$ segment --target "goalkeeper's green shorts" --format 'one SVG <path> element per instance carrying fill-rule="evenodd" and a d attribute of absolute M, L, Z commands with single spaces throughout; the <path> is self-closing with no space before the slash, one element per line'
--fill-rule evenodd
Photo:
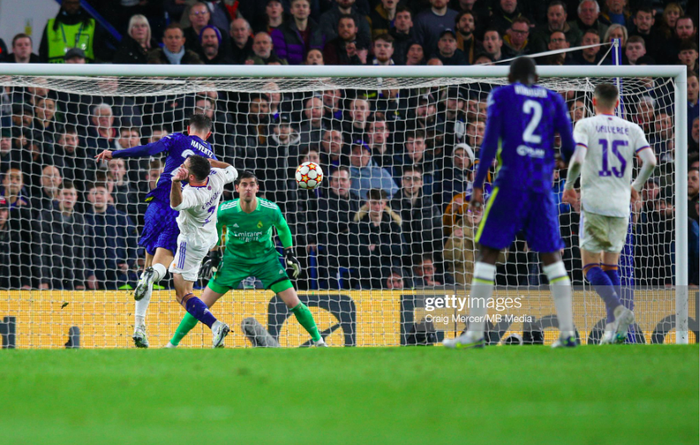
<path fill-rule="evenodd" d="M 263 284 L 266 289 L 270 289 L 277 294 L 293 286 L 284 268 L 280 262 L 279 257 L 273 257 L 263 263 L 253 264 L 242 262 L 232 262 L 225 254 L 216 273 L 208 283 L 208 287 L 215 292 L 223 295 L 231 289 L 236 289 L 244 279 L 253 276 L 259 279 Z"/>

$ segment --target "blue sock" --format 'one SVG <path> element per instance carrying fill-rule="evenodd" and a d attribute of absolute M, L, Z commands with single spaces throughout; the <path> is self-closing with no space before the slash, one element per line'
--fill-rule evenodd
<path fill-rule="evenodd" d="M 632 289 L 622 289 L 620 278 L 620 270 L 615 266 L 611 266 L 603 263 L 603 269 L 613 285 L 615 292 L 624 306 L 631 311 L 634 310 L 634 300 L 631 298 L 632 294 Z"/>
<path fill-rule="evenodd" d="M 203 301 L 198 298 L 193 296 L 186 303 L 186 308 L 187 312 L 201 322 L 212 328 L 212 325 L 217 321 Z"/>
<path fill-rule="evenodd" d="M 586 277 L 604 301 L 606 305 L 607 317 L 607 322 L 610 323 L 614 321 L 614 309 L 621 304 L 621 303 L 613 288 L 613 284 L 608 276 L 598 265 L 591 267 L 587 267 Z"/>
<path fill-rule="evenodd" d="M 624 303 L 624 299 L 622 294 L 621 283 L 619 272 L 617 266 L 611 265 L 607 265 L 603 264 L 603 270 L 610 280 L 613 286 L 614 291 L 624 306 L 627 307 Z M 613 308 L 606 308 L 608 313 L 607 316 L 608 320 L 614 320 Z"/>

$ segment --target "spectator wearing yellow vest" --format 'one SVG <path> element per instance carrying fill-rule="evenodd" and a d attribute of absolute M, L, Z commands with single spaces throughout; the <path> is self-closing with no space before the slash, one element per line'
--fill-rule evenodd
<path fill-rule="evenodd" d="M 95 53 L 94 48 L 95 42 L 96 22 L 80 5 L 80 0 L 63 0 L 58 14 L 55 19 L 50 19 L 45 27 L 40 46 L 39 53 L 42 62 L 57 63 L 64 63 L 66 53 L 73 48 L 81 49 L 85 54 L 87 62 L 95 61 Z"/>

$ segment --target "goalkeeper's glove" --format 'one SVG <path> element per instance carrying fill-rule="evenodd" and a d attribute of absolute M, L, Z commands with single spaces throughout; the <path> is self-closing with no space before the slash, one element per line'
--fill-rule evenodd
<path fill-rule="evenodd" d="M 211 279 L 218 270 L 219 265 L 221 261 L 222 255 L 221 250 L 217 249 L 209 252 L 208 258 L 203 264 L 201 269 L 200 276 L 204 279 Z"/>
<path fill-rule="evenodd" d="M 285 261 L 287 265 L 292 268 L 293 272 L 292 274 L 293 278 L 297 278 L 299 276 L 301 269 L 301 265 L 297 258 L 295 257 L 293 252 L 293 248 L 286 248 L 285 251 Z"/>

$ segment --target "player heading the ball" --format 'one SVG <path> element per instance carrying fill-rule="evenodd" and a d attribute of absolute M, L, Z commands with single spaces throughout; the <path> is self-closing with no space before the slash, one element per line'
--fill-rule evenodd
<path fill-rule="evenodd" d="M 223 341 L 230 330 L 228 325 L 217 320 L 202 301 L 193 294 L 193 286 L 198 277 L 200 266 L 207 253 L 216 246 L 218 241 L 217 224 L 217 210 L 225 185 L 235 181 L 238 175 L 236 169 L 228 164 L 195 155 L 187 158 L 183 164 L 173 175 L 170 196 L 170 207 L 180 212 L 177 221 L 180 232 L 177 251 L 169 270 L 173 275 L 177 301 L 194 317 L 208 326 L 213 332 L 213 348 L 223 346 Z M 145 274 L 152 274 L 154 269 L 148 268 Z M 180 182 L 188 180 L 186 186 Z"/>
<path fill-rule="evenodd" d="M 487 104 L 487 126 L 470 204 L 474 210 L 483 207 L 483 184 L 493 160 L 498 155 L 499 172 L 476 235 L 475 240 L 480 246 L 472 280 L 469 306 L 471 310 L 469 326 L 464 334 L 454 339 L 447 339 L 442 343 L 449 348 L 483 347 L 485 319 L 488 304 L 493 292 L 496 269 L 495 264 L 500 251 L 510 245 L 518 232 L 523 231 L 529 248 L 540 253 L 544 272 L 548 278 L 559 322 L 560 336 L 553 347 L 576 347 L 575 333 L 573 324 L 571 283 L 559 252 L 565 246 L 560 234 L 557 208 L 552 190 L 553 171 L 555 166 L 554 136 L 557 131 L 562 139 L 562 156 L 568 161 L 574 150 L 574 142 L 569 115 L 563 98 L 557 93 L 537 85 L 536 65 L 531 59 L 521 57 L 511 63 L 508 77 L 510 84 L 493 90 L 489 96 Z"/>
<path fill-rule="evenodd" d="M 311 336 L 315 346 L 324 348 L 326 345 L 319 332 L 311 311 L 299 298 L 285 270 L 280 263 L 280 257 L 273 238 L 273 227 L 276 228 L 284 250 L 285 263 L 292 268 L 294 279 L 299 275 L 302 266 L 293 254 L 292 235 L 288 225 L 278 206 L 272 202 L 256 196 L 259 190 L 258 179 L 253 173 L 243 171 L 240 175 L 235 188 L 241 198 L 222 203 L 217 210 L 217 227 L 220 241 L 223 229 L 226 227 L 225 248 L 221 265 L 211 265 L 216 271 L 203 293 L 201 300 L 209 309 L 231 289 L 236 289 L 242 281 L 248 277 L 253 276 L 261 280 L 266 289 L 270 289 L 281 298 L 302 326 Z M 189 312 L 184 317 L 167 347 L 175 347 L 196 324 L 198 319 Z"/>
<path fill-rule="evenodd" d="M 625 343 L 629 326 L 634 322 L 633 301 L 629 300 L 630 308 L 625 308 L 619 298 L 621 293 L 618 261 L 626 239 L 629 223 L 630 203 L 639 200 L 638 193 L 651 175 L 656 164 L 656 158 L 642 130 L 638 125 L 615 116 L 614 111 L 619 105 L 619 92 L 613 84 L 603 83 L 595 88 L 593 100 L 596 116 L 583 119 L 577 123 L 573 133 L 577 146 L 570 163 L 562 201 L 572 204 L 576 208 L 579 204 L 578 193 L 573 189 L 577 179 L 581 174 L 581 197 L 580 248 L 585 276 L 605 302 L 607 315 L 605 330 L 600 344 Z M 642 165 L 638 176 L 630 187 L 635 153 L 641 159 Z"/>
<path fill-rule="evenodd" d="M 206 141 L 211 134 L 212 122 L 205 114 L 195 114 L 190 117 L 187 134 L 177 133 L 166 136 L 158 141 L 144 145 L 116 151 L 104 150 L 96 156 L 96 161 L 107 161 L 114 158 L 150 157 L 167 151 L 164 169 L 155 188 L 148 193 L 146 200 L 149 204 L 144 217 L 144 225 L 139 245 L 145 248 L 146 253 L 144 271 L 134 293 L 135 305 L 135 321 L 133 339 L 137 347 L 148 348 L 145 324 L 145 316 L 150 302 L 153 285 L 166 276 L 167 269 L 174 259 L 179 231 L 176 219 L 179 213 L 170 207 L 169 201 L 172 175 L 189 155 L 197 155 L 216 159 L 210 144 Z M 153 273 L 146 275 L 147 268 L 152 268 Z"/>

